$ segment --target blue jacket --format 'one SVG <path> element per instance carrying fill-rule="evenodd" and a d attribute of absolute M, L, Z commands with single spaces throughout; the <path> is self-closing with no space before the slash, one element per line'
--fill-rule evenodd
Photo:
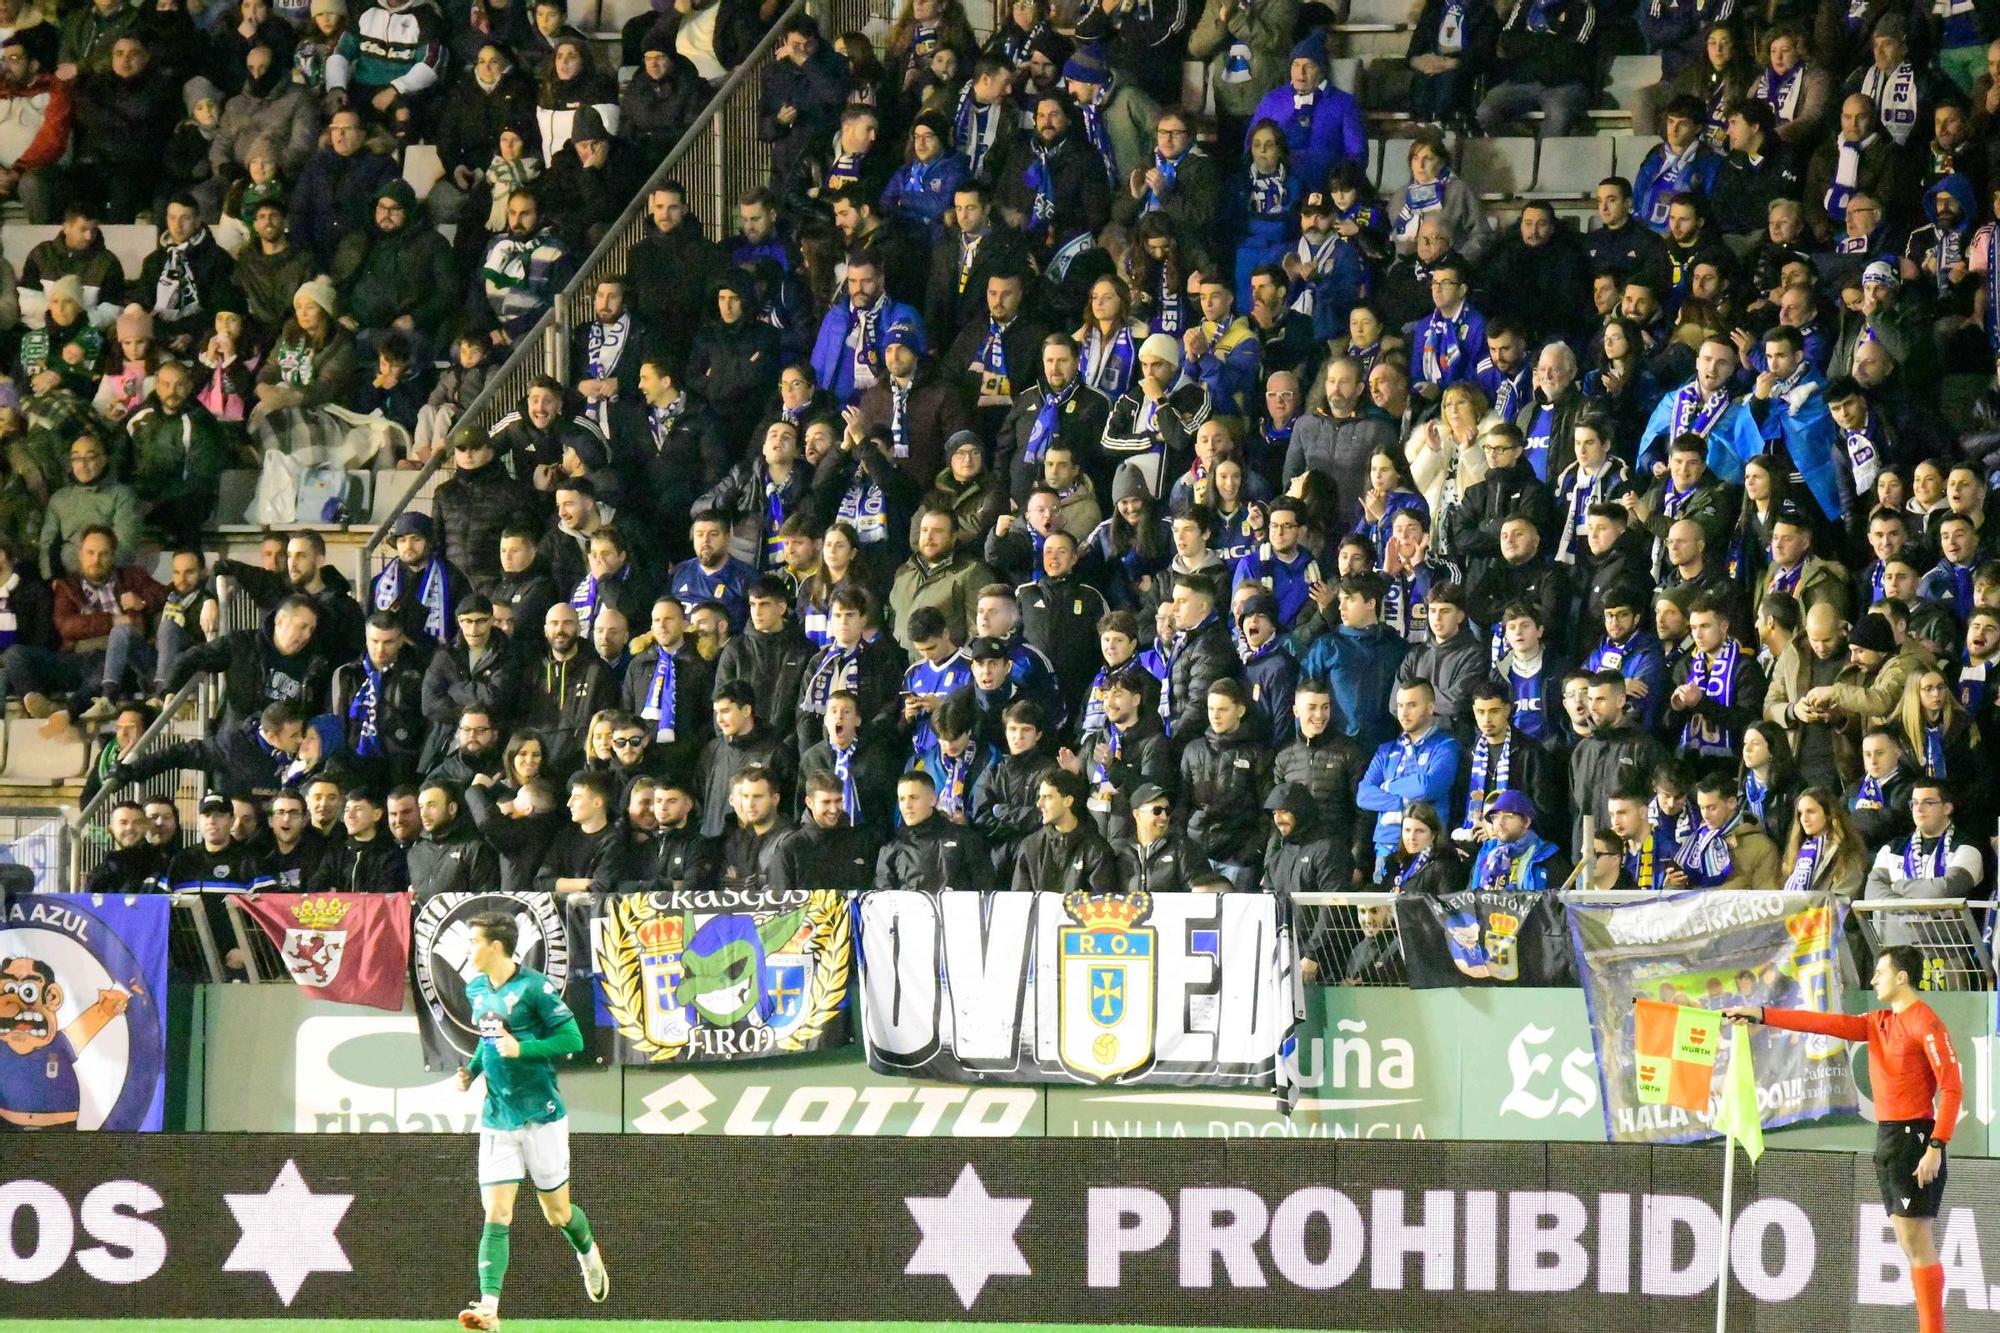
<path fill-rule="evenodd" d="M 1300 678 L 1298 664 L 1280 641 L 1273 641 L 1259 654 L 1246 660 L 1242 669 L 1243 681 L 1252 694 L 1253 708 L 1263 713 L 1269 724 L 1269 743 L 1274 751 L 1290 743 L 1295 734 L 1296 723 L 1293 714 L 1293 701 L 1297 683 Z"/>
<path fill-rule="evenodd" d="M 1357 792 L 1357 807 L 1378 813 L 1372 842 L 1379 854 L 1395 848 L 1399 840 L 1402 811 L 1412 802 L 1427 801 L 1442 813 L 1448 810 L 1459 765 L 1459 744 L 1442 725 L 1436 724 L 1413 746 L 1402 736 L 1383 742 L 1376 750 Z"/>
<path fill-rule="evenodd" d="M 1490 838 L 1480 845 L 1468 882 L 1468 888 L 1488 887 L 1514 891 L 1543 891 L 1551 888 L 1552 866 L 1559 848 L 1530 828 L 1522 839 L 1511 865 L 1503 873 L 1499 865 L 1508 849 L 1514 845 Z M 1486 882 L 1488 874 L 1504 874 L 1502 881 L 1489 886 Z"/>
<path fill-rule="evenodd" d="M 748 587 L 758 576 L 757 568 L 732 556 L 726 556 L 721 571 L 711 574 L 702 568 L 698 558 L 690 557 L 672 568 L 669 585 L 673 595 L 680 600 L 689 615 L 701 602 L 713 602 L 722 606 L 727 615 L 732 633 L 740 633 L 748 619 Z"/>
<path fill-rule="evenodd" d="M 1655 635 L 1645 629 L 1636 629 L 1621 647 L 1615 649 L 1607 638 L 1602 639 L 1586 659 L 1581 669 L 1592 672 L 1615 666 L 1628 681 L 1642 681 L 1648 691 L 1643 699 L 1628 698 L 1628 711 L 1635 714 L 1640 728 L 1650 733 L 1656 729 L 1672 686 L 1663 647 Z"/>
<path fill-rule="evenodd" d="M 1397 735 L 1398 728 L 1388 708 L 1397 672 L 1410 646 L 1380 623 L 1367 629 L 1342 626 L 1313 640 L 1300 664 L 1301 679 L 1316 677 L 1330 681 L 1346 734 L 1365 747 L 1380 745 Z"/>
<path fill-rule="evenodd" d="M 1674 190 L 1660 178 L 1669 158 L 1669 147 L 1662 141 L 1646 154 L 1633 178 L 1633 215 L 1657 235 L 1665 236 L 1667 231 L 1667 212 Z M 1680 184 L 1680 190 L 1707 199 L 1712 195 L 1725 159 L 1702 143 L 1696 147 L 1694 155 Z"/>
<path fill-rule="evenodd" d="M 1294 110 L 1294 92 L 1287 81 L 1263 96 L 1248 122 L 1244 144 L 1246 152 L 1257 122 L 1269 118 L 1283 130 L 1289 151 L 1289 167 L 1307 191 L 1322 189 L 1333 170 L 1345 162 L 1367 165 L 1367 146 L 1364 122 L 1355 98 L 1325 81 L 1318 87 L 1313 106 L 1303 116 Z"/>
<path fill-rule="evenodd" d="M 913 161 L 896 171 L 880 198 L 884 217 L 904 221 L 923 230 L 928 239 L 934 242 L 942 235 L 944 217 L 952 208 L 955 191 L 970 175 L 969 165 L 961 155 L 947 154 L 928 164 Z"/>
<path fill-rule="evenodd" d="M 834 302 L 823 317 L 810 359 L 818 383 L 843 407 L 858 404 L 861 395 L 854 385 L 855 354 L 845 344 L 855 320 L 853 308 L 847 300 Z M 870 350 L 878 368 L 888 332 L 894 327 L 906 325 L 914 328 L 921 344 L 926 330 L 922 317 L 913 307 L 888 299 L 875 326 L 874 346 Z M 886 376 L 886 370 L 877 370 L 878 380 Z"/>
<path fill-rule="evenodd" d="M 1242 557 L 1235 568 L 1231 589 L 1245 582 L 1268 585 L 1277 604 L 1279 627 L 1289 630 L 1310 603 L 1310 584 L 1322 577 L 1317 563 L 1304 547 L 1296 549 L 1290 561 L 1277 557 L 1266 542 Z"/>

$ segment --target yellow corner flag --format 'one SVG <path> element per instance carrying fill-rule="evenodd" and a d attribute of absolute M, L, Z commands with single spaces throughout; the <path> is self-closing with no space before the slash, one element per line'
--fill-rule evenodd
<path fill-rule="evenodd" d="M 1763 1150 L 1763 1133 L 1750 1045 L 1744 1024 L 1734 1024 L 1730 1055 L 1718 1108 L 1713 1121 L 1714 1128 L 1734 1143 L 1739 1142 L 1753 1164 L 1760 1158 Z"/>

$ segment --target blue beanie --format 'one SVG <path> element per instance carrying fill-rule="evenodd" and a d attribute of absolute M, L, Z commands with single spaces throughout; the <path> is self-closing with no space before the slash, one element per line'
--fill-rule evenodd
<path fill-rule="evenodd" d="M 1318 64 L 1324 72 L 1330 67 L 1327 45 L 1327 36 L 1324 29 L 1314 29 L 1295 45 L 1290 54 L 1291 60 L 1309 59 Z"/>

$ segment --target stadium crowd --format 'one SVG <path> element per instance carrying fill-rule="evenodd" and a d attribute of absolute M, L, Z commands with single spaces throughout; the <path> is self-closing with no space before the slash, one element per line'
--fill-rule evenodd
<path fill-rule="evenodd" d="M 1092 5 L 1055 23 L 1041 0 L 1018 0 L 982 49 L 956 0 L 903 0 L 883 46 L 785 19 L 758 103 L 772 175 L 705 228 L 673 183 L 648 194 L 649 231 L 573 333 L 566 380 L 543 378 L 489 431 L 450 420 L 644 180 L 775 5 L 660 6 L 625 32 L 635 76 L 621 94 L 555 6 L 389 0 L 349 21 L 341 0 L 277 9 L 249 0 L 201 32 L 168 0 L 142 11 L 99 0 L 0 46 L 0 97 L 42 101 L 84 171 L 30 151 L 0 172 L 31 213 L 64 221 L 20 275 L 49 313 L 23 331 L 8 405 L 0 625 L 11 692 L 51 726 L 109 727 L 95 781 L 113 788 L 177 767 L 209 774 L 193 837 L 165 801 L 108 803 L 110 852 L 90 888 L 601 889 L 646 885 L 1303 891 L 1590 887 L 1826 887 L 1849 897 L 1987 895 L 2000 560 L 1989 484 L 2000 459 L 2000 381 L 1948 421 L 1942 386 L 1994 371 L 2000 316 L 2000 22 L 1975 3 L 1781 0 L 1752 12 L 1667 0 L 1619 13 L 1582 0 L 1429 0 L 1414 17 L 1408 186 L 1376 196 L 1360 107 L 1331 81 L 1326 12 L 1288 0 Z M 353 588 L 312 529 L 267 538 L 258 564 L 203 554 L 218 472 L 240 450 L 282 446 L 268 418 L 332 404 L 398 418 L 451 458 L 428 512 L 404 512 L 381 572 Z M 1603 180 L 1587 230 L 1539 200 L 1495 220 L 1453 165 L 1453 137 L 1578 126 L 1612 52 L 1661 53 L 1660 142 L 1632 177 Z M 160 700 L 202 672 L 227 676 L 213 737 L 132 753 Z M 94 227 L 141 211 L 163 225 L 160 252 L 128 292 Z M 445 174 L 419 205 L 391 153 L 420 134 L 436 140 Z M 229 578 L 259 604 L 259 627 L 219 633 L 214 590 Z M 1213 118 L 1178 108 L 1183 58 L 1207 62 Z M 133 194 L 118 158 L 168 164 L 155 198 Z M 226 213 L 253 233 L 232 260 L 207 231 Z M 172 553 L 166 586 L 137 563 L 144 542 Z"/>

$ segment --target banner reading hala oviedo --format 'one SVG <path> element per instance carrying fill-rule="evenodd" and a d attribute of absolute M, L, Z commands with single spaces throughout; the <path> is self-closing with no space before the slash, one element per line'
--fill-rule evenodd
<path fill-rule="evenodd" d="M 1569 917 L 1596 1045 L 1606 1133 L 1613 1141 L 1682 1142 L 1711 1136 L 1710 1112 L 1691 1113 L 1669 1104 L 1641 1104 L 1635 1052 L 1634 1000 L 1642 998 L 1718 1012 L 1729 1005 L 1761 1005 L 1840 1013 L 1842 996 L 1837 954 L 1846 906 L 1829 893 L 1693 891 L 1617 907 L 1570 905 Z M 1763 1124 L 1773 1128 L 1858 1108 L 1846 1044 L 1833 1038 L 1760 1027 L 1751 1034 Z"/>
<path fill-rule="evenodd" d="M 1328 1327 L 1428 1333 L 1517 1326 L 1563 1329 L 1604 1326 L 1686 1333 L 1713 1327 L 1721 1153 L 1712 1147 L 1382 1142 L 1238 1143 L 879 1141 L 713 1139 L 696 1152 L 650 1152 L 639 1172 L 629 1138 L 575 1136 L 573 1185 L 618 1276 L 607 1305 L 588 1305 L 569 1250 L 550 1228 L 517 1228 L 505 1301 L 512 1317 L 587 1326 L 586 1318 L 825 1320 L 849 1329 L 891 1320 Z M 59 1136 L 19 1136 L 0 1160 L 0 1319 L 129 1318 L 449 1319 L 476 1278 L 475 1137 L 468 1135 L 246 1136 L 146 1135 L 122 1141 L 119 1152 L 79 1154 Z M 1728 1327 L 1742 1333 L 1904 1333 L 1912 1323 L 1907 1275 L 1866 1157 L 1774 1151 L 1736 1172 Z M 1953 1333 L 2000 1331 L 2000 1162 L 1957 1160 L 1938 1234 Z M 791 1242 L 780 1263 L 754 1245 L 780 1214 Z"/>
<path fill-rule="evenodd" d="M 946 1081 L 1224 1086 L 1285 1090 L 1285 1052 L 1302 1011 L 1289 927 L 1276 899 L 1266 894 L 1113 895 L 885 891 L 864 895 L 859 904 L 863 1026 L 871 1065 L 881 1071 Z"/>

